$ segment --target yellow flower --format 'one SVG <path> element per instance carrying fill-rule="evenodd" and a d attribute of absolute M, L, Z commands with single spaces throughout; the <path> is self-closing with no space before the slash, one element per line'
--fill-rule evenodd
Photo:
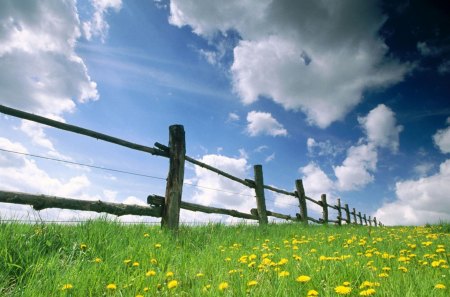
<path fill-rule="evenodd" d="M 83 250 L 87 249 L 87 245 L 83 243 L 80 244 L 80 249 Z"/>
<path fill-rule="evenodd" d="M 202 273 L 198 273 L 197 272 L 196 277 L 200 277 L 199 278 L 204 276 L 204 274 Z"/>
<path fill-rule="evenodd" d="M 109 284 L 105 287 L 109 290 L 116 290 L 117 288 L 116 284 L 112 283 Z"/>
<path fill-rule="evenodd" d="M 380 273 L 378 276 L 382 278 L 386 278 L 390 276 L 386 273 Z"/>
<path fill-rule="evenodd" d="M 336 288 L 334 289 L 337 294 L 343 295 L 347 295 L 351 293 L 352 289 L 350 287 L 344 286 L 336 286 L 338 287 L 334 287 Z"/>
<path fill-rule="evenodd" d="M 98 263 L 102 262 L 102 259 L 100 258 L 95 258 L 94 262 Z"/>
<path fill-rule="evenodd" d="M 144 297 L 144 295 L 139 294 L 137 295 L 135 296 L 137 297 Z"/>
<path fill-rule="evenodd" d="M 397 270 L 401 270 L 401 271 L 406 273 L 408 270 L 406 267 L 402 266 L 401 266 L 397 268 L 399 269 Z"/>
<path fill-rule="evenodd" d="M 307 293 L 307 297 L 319 296 L 319 293 L 315 290 L 309 290 Z"/>
<path fill-rule="evenodd" d="M 249 281 L 247 284 L 247 286 L 251 287 L 254 286 L 255 286 L 259 283 L 255 280 L 251 280 L 253 281 Z"/>
<path fill-rule="evenodd" d="M 441 283 L 437 284 L 433 287 L 436 289 L 446 289 L 446 286 L 443 284 L 439 284 Z"/>
<path fill-rule="evenodd" d="M 172 289 L 177 287 L 178 285 L 178 281 L 174 280 L 171 280 L 167 285 L 168 289 Z"/>
<path fill-rule="evenodd" d="M 151 264 L 156 265 L 158 264 L 158 261 L 154 258 L 153 258 L 150 260 Z"/>
<path fill-rule="evenodd" d="M 154 247 L 157 249 L 161 248 L 162 245 L 158 243 L 159 244 L 155 244 Z"/>
<path fill-rule="evenodd" d="M 131 259 L 127 259 L 122 262 L 126 265 L 127 265 L 131 263 Z"/>
<path fill-rule="evenodd" d="M 297 282 L 305 283 L 311 280 L 311 277 L 304 275 L 300 275 L 302 276 L 298 276 L 296 279 Z"/>
<path fill-rule="evenodd" d="M 343 283 L 343 286 L 348 286 L 346 287 L 350 286 L 350 282 L 347 281 Z"/>
<path fill-rule="evenodd" d="M 283 271 L 279 272 L 278 276 L 281 277 L 285 277 L 289 276 L 290 273 L 287 271 Z"/>
<path fill-rule="evenodd" d="M 371 288 L 369 288 L 369 289 L 361 291 L 359 294 L 361 296 L 370 296 L 375 294 L 376 293 L 375 289 Z"/>
<path fill-rule="evenodd" d="M 64 284 L 61 289 L 61 290 L 65 291 L 63 290 L 69 290 L 73 288 L 73 285 L 69 283 L 68 284 Z"/>
<path fill-rule="evenodd" d="M 134 267 L 138 267 L 139 265 L 139 263 L 137 262 L 133 262 L 132 266 Z"/>
<path fill-rule="evenodd" d="M 169 278 L 174 276 L 174 273 L 170 271 L 166 273 L 166 278 Z"/>
<path fill-rule="evenodd" d="M 208 291 L 211 287 L 211 285 L 209 284 L 207 285 L 205 285 L 202 289 L 203 293 L 204 292 Z"/>
<path fill-rule="evenodd" d="M 146 276 L 149 276 L 147 277 L 151 276 L 155 276 L 156 274 L 157 273 L 153 270 L 149 270 L 148 272 L 147 270 Z"/>
<path fill-rule="evenodd" d="M 229 285 L 228 282 L 221 282 L 219 285 L 219 290 L 222 291 L 228 289 Z"/>
<path fill-rule="evenodd" d="M 144 237 L 149 237 L 150 235 L 148 233 L 144 233 Z"/>

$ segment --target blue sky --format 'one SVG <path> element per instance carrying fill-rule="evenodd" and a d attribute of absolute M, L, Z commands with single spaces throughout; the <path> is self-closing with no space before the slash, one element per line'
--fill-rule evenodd
<path fill-rule="evenodd" d="M 150 146 L 155 142 L 168 143 L 168 126 L 179 123 L 185 126 L 188 155 L 242 178 L 252 178 L 253 165 L 262 164 L 266 183 L 292 192 L 295 179 L 303 179 L 307 195 L 316 199 L 325 192 L 333 203 L 339 198 L 350 206 L 387 224 L 413 225 L 450 219 L 450 86 L 450 26 L 446 1 L 366 1 L 145 1 L 91 0 L 87 1 L 35 2 L 1 1 L 0 10 L 0 104 L 28 111 Z M 149 193 L 163 195 L 168 166 L 168 160 L 6 116 L 0 115 L 0 148 L 158 177 L 150 178 L 72 165 L 0 151 L 0 189 L 94 200 L 144 204 Z M 248 212 L 255 204 L 252 191 L 192 165 L 186 166 L 183 200 Z M 68 220 L 95 217 L 93 213 L 51 209 L 37 213 L 24 206 L 0 204 L 0 217 L 5 218 Z M 268 209 L 292 215 L 299 211 L 295 199 L 266 191 Z M 230 221 L 229 217 L 182 211 L 182 221 Z M 312 217 L 321 217 L 320 209 L 308 204 Z M 144 219 L 124 216 L 125 221 Z"/>

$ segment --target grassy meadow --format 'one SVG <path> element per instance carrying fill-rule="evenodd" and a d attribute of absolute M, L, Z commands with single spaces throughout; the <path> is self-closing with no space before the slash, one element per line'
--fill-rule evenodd
<path fill-rule="evenodd" d="M 0 296 L 230 296 L 450 296 L 449 254 L 450 244 L 450 224 L 444 224 L 421 227 L 305 226 L 298 224 L 281 224 L 264 227 L 245 225 L 228 226 L 217 224 L 181 227 L 177 236 L 156 226 L 142 225 L 127 225 L 105 220 L 94 220 L 76 225 L 0 223 Z"/>

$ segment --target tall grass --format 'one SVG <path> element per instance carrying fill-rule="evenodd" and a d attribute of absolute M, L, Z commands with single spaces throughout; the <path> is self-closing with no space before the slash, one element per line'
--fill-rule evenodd
<path fill-rule="evenodd" d="M 448 224 L 423 227 L 390 227 L 374 228 L 358 226 L 303 226 L 299 224 L 270 225 L 264 228 L 245 225 L 227 226 L 216 224 L 197 226 L 182 226 L 177 235 L 160 230 L 159 226 L 128 225 L 106 220 L 95 220 L 76 225 L 0 223 L 0 296 L 209 296 L 307 296 L 315 291 L 321 296 L 339 296 L 336 291 L 349 292 L 347 296 L 358 296 L 362 293 L 377 296 L 448 296 L 450 288 L 448 262 L 450 237 Z"/>

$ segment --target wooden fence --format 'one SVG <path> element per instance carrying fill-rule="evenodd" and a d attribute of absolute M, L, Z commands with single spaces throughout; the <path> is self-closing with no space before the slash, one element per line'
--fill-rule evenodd
<path fill-rule="evenodd" d="M 180 209 L 210 213 L 222 214 L 244 219 L 257 220 L 260 225 L 268 224 L 268 216 L 291 221 L 300 222 L 304 224 L 311 222 L 322 224 L 334 223 L 339 225 L 343 223 L 350 224 L 382 226 L 376 219 L 356 211 L 353 207 L 351 212 L 348 204 L 341 205 L 341 200 L 337 198 L 337 205 L 328 204 L 326 194 L 322 194 L 319 201 L 314 200 L 306 195 L 303 183 L 300 179 L 295 181 L 295 191 L 291 192 L 272 187 L 264 184 L 263 170 L 261 165 L 254 165 L 254 179 L 244 179 L 234 176 L 186 155 L 185 132 L 182 125 L 173 125 L 169 127 L 169 142 L 168 146 L 156 142 L 153 147 L 144 146 L 94 131 L 60 122 L 26 112 L 0 105 L 0 112 L 9 115 L 28 120 L 75 133 L 80 134 L 148 153 L 158 156 L 169 158 L 170 163 L 166 186 L 165 196 L 151 195 L 147 198 L 148 206 L 128 205 L 116 203 L 110 203 L 99 201 L 89 201 L 42 195 L 34 195 L 26 193 L 0 191 L 0 202 L 31 205 L 34 209 L 39 210 L 50 208 L 55 208 L 101 212 L 112 214 L 119 216 L 126 215 L 133 215 L 161 217 L 161 227 L 173 230 L 177 230 L 179 226 Z M 254 190 L 256 199 L 256 209 L 251 209 L 249 214 L 233 210 L 199 205 L 182 201 L 185 161 L 216 173 L 224 177 L 239 183 Z M 265 189 L 278 193 L 294 197 L 298 202 L 299 212 L 294 217 L 267 210 L 265 199 Z M 322 218 L 316 219 L 308 216 L 307 201 L 322 207 Z M 338 214 L 335 219 L 329 217 L 328 208 L 336 210 Z"/>

